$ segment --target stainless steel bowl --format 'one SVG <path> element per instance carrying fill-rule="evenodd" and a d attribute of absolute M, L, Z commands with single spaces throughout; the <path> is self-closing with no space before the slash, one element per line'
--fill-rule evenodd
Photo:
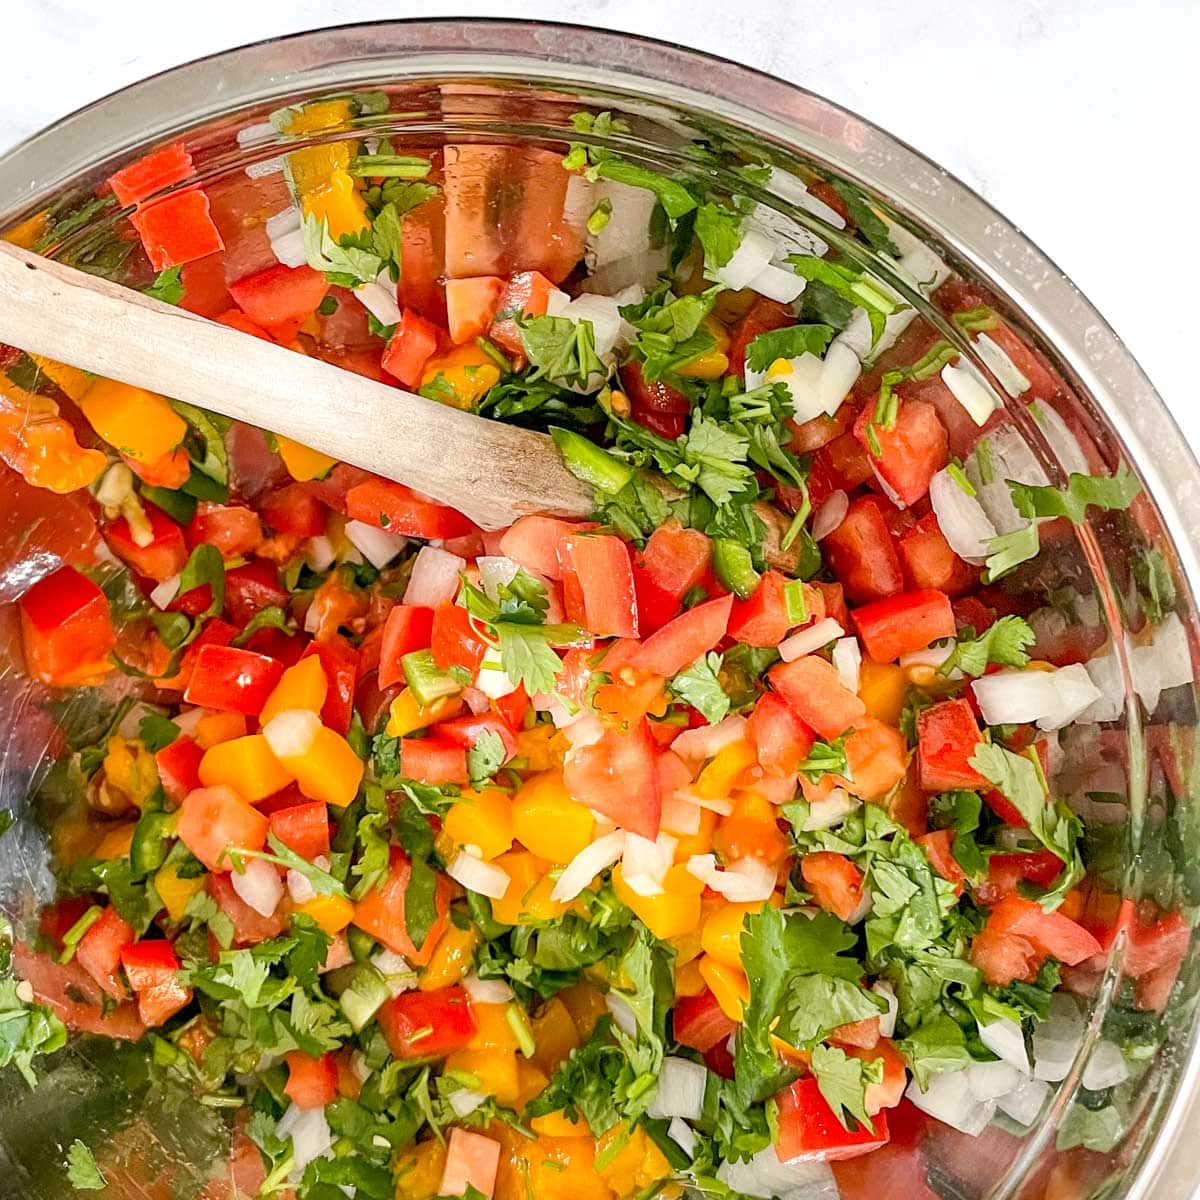
<path fill-rule="evenodd" d="M 1198 639 L 1191 591 L 1200 577 L 1200 469 L 1162 401 L 1120 339 L 1050 259 L 964 185 L 896 139 L 827 100 L 740 65 L 630 35 L 537 23 L 453 20 L 350 26 L 252 45 L 169 71 L 83 109 L 0 158 L 0 228 L 8 228 L 68 196 L 89 194 L 116 169 L 172 138 L 185 140 L 206 183 L 243 176 L 247 166 L 318 141 L 386 132 L 396 144 L 425 147 L 468 138 L 561 147 L 570 136 L 570 114 L 583 106 L 624 115 L 632 130 L 610 140 L 628 157 L 719 181 L 744 162 L 769 160 L 784 172 L 849 181 L 861 188 L 985 296 L 1062 379 L 1071 423 L 1111 468 L 1126 460 L 1139 473 L 1149 497 L 1133 519 L 1091 521 L 1068 546 L 1044 552 L 1023 579 L 1045 592 L 1065 582 L 1115 636 L 1107 642 L 1123 711 L 1115 721 L 1069 731 L 1064 771 L 1085 796 L 1089 769 L 1107 770 L 1107 811 L 1081 804 L 1089 832 L 1105 824 L 1109 884 L 1136 899 L 1153 891 L 1163 904 L 1192 912 L 1200 901 L 1194 759 L 1195 695 L 1191 683 L 1173 687 L 1147 711 L 1134 648 L 1146 641 L 1134 565 L 1150 545 L 1159 548 L 1177 591 L 1175 604 L 1194 660 Z M 945 1197 L 1190 1196 L 1200 1189 L 1190 1138 L 1200 1133 L 1200 1061 L 1195 1032 L 1195 965 L 1190 954 L 1162 1021 L 1144 1020 L 1147 1071 L 1122 1099 L 1120 1127 L 1080 1148 L 1079 1113 L 1101 1109 L 1113 1098 L 1082 1091 L 1081 1075 L 1096 1042 L 1115 1031 L 1123 946 L 1119 937 L 1108 970 L 1090 982 L 1090 1024 L 1077 1060 L 1035 1129 L 1019 1137 L 996 1128 L 974 1143 L 942 1127 L 924 1132 L 920 1151 L 929 1186 Z M 184 1197 L 199 1194 L 222 1141 L 223 1125 L 195 1104 L 168 1113 L 135 1057 L 81 1041 L 57 1060 L 38 1093 L 0 1085 L 0 1195 L 31 1198 L 71 1194 L 61 1171 L 62 1149 L 74 1136 L 109 1138 L 126 1164 L 107 1194 L 145 1196 L 152 1183 Z M 0 507 L 0 797 L 21 819 L 0 845 L 0 899 L 19 924 L 50 887 L 44 839 L 26 812 L 27 796 L 58 748 L 40 714 L 45 695 L 22 675 L 11 600 L 82 538 L 69 505 L 46 494 L 36 511 L 5 498 Z M 270 111 L 316 97 L 374 89 L 390 93 L 390 111 L 296 140 L 262 125 Z M 989 373 L 959 330 L 862 243 L 846 239 L 784 196 L 741 182 L 738 187 L 811 227 L 898 289 L 920 314 Z M 1008 415 L 1051 480 L 1065 478 L 1062 444 L 1012 401 Z M 53 254 L 87 259 L 88 240 L 124 217 L 102 215 L 49 249 Z M 137 280 L 136 257 L 118 270 Z"/>

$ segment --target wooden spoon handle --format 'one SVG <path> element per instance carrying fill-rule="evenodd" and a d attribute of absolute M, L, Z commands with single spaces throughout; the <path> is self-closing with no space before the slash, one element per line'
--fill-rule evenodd
<path fill-rule="evenodd" d="M 550 437 L 475 416 L 302 355 L 0 241 L 0 341 L 98 374 L 155 391 L 283 435 L 349 463 L 401 482 L 457 508 L 485 529 L 501 528 L 534 511 L 584 517 L 594 508 L 590 489 L 567 471 Z"/>

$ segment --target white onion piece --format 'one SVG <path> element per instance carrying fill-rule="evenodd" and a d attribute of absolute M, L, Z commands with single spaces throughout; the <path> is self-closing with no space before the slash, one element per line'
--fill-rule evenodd
<path fill-rule="evenodd" d="M 658 1078 L 657 1092 L 647 1111 L 648 1116 L 655 1119 L 677 1118 L 695 1120 L 701 1117 L 708 1073 L 704 1064 L 675 1056 L 668 1056 L 663 1059 Z"/>
<path fill-rule="evenodd" d="M 667 1132 L 668 1136 L 680 1147 L 689 1158 L 694 1158 L 697 1142 L 696 1134 L 688 1123 L 680 1118 L 676 1117 L 671 1119 Z"/>
<path fill-rule="evenodd" d="M 732 800 L 703 796 L 696 792 L 684 789 L 680 794 L 686 799 L 703 809 L 716 813 L 721 816 L 729 816 L 733 811 L 733 804 Z"/>
<path fill-rule="evenodd" d="M 786 662 L 791 662 L 815 651 L 831 642 L 844 636 L 845 631 L 835 619 L 827 617 L 787 637 L 778 647 L 779 656 Z"/>
<path fill-rule="evenodd" d="M 819 542 L 840 527 L 846 515 L 849 505 L 848 495 L 844 490 L 838 489 L 830 494 L 815 512 L 812 519 L 811 534 L 814 541 Z"/>
<path fill-rule="evenodd" d="M 401 320 L 401 312 L 395 296 L 389 289 L 373 280 L 355 289 L 354 294 L 357 300 L 384 326 L 395 326 Z"/>
<path fill-rule="evenodd" d="M 1009 1018 L 1002 1018 L 985 1024 L 979 1024 L 978 1028 L 981 1043 L 1002 1061 L 1010 1065 L 1023 1074 L 1029 1074 L 1031 1070 L 1022 1028 L 1019 1023 Z"/>
<path fill-rule="evenodd" d="M 513 989 L 503 979 L 481 979 L 473 970 L 463 980 L 463 987 L 474 1002 L 484 1004 L 504 1004 L 510 1002 L 514 997 Z"/>
<path fill-rule="evenodd" d="M 317 535 L 307 539 L 303 547 L 306 561 L 308 565 L 314 572 L 321 573 L 329 569 L 336 560 L 336 551 L 330 538 L 324 535 Z"/>
<path fill-rule="evenodd" d="M 1190 647 L 1186 631 L 1177 614 L 1171 613 L 1152 632 L 1152 638 L 1149 644 L 1133 646 L 1130 656 L 1134 686 L 1147 711 L 1152 713 L 1158 704 L 1162 691 L 1191 683 L 1194 678 Z"/>
<path fill-rule="evenodd" d="M 857 380 L 862 370 L 861 361 L 850 346 L 835 339 L 828 349 L 824 358 L 819 396 L 822 409 L 829 417 L 835 415 Z"/>
<path fill-rule="evenodd" d="M 777 873 L 761 860 L 747 857 L 731 863 L 723 870 L 717 867 L 715 855 L 692 855 L 687 862 L 687 871 L 730 901 L 737 903 L 750 903 L 769 899 L 774 890 Z"/>
<path fill-rule="evenodd" d="M 172 717 L 172 722 L 179 728 L 180 732 L 189 736 L 194 736 L 198 724 L 207 714 L 209 710 L 202 707 L 196 707 L 181 712 Z"/>
<path fill-rule="evenodd" d="M 770 299 L 787 304 L 791 303 L 801 295 L 807 285 L 807 281 L 790 269 L 768 264 L 753 277 L 748 286 L 753 290 Z"/>
<path fill-rule="evenodd" d="M 804 822 L 803 831 L 816 831 L 830 829 L 840 824 L 853 812 L 861 806 L 861 801 L 849 794 L 844 788 L 834 787 L 825 798 L 810 803 L 808 816 Z"/>
<path fill-rule="evenodd" d="M 923 666 L 939 668 L 952 651 L 956 643 L 954 639 L 939 639 L 923 649 L 912 651 L 902 654 L 898 660 L 898 665 L 905 669 L 916 666 Z M 959 671 L 958 678 L 963 677 Z"/>
<path fill-rule="evenodd" d="M 282 172 L 285 167 L 285 160 L 283 156 L 278 156 L 249 164 L 243 169 L 246 176 L 251 179 L 258 179 Z"/>
<path fill-rule="evenodd" d="M 693 765 L 715 756 L 725 746 L 744 739 L 747 719 L 737 714 L 726 717 L 715 725 L 706 725 L 684 731 L 675 738 L 671 745 L 672 751 L 689 763 Z"/>
<path fill-rule="evenodd" d="M 284 893 L 284 885 L 276 868 L 271 864 L 261 859 L 247 859 L 244 864 L 245 869 L 241 871 L 234 870 L 231 874 L 231 882 L 235 892 L 254 911 L 265 917 L 273 916 Z"/>
<path fill-rule="evenodd" d="M 392 997 L 399 995 L 416 987 L 418 980 L 417 974 L 402 956 L 392 951 L 385 949 L 374 954 L 371 958 L 372 965 L 380 972 Z"/>
<path fill-rule="evenodd" d="M 549 712 L 556 729 L 564 730 L 587 716 L 586 710 L 556 693 L 535 693 L 531 700 L 534 711 Z"/>
<path fill-rule="evenodd" d="M 562 215 L 564 223 L 576 230 L 585 230 L 587 221 L 596 207 L 596 183 L 587 179 L 584 175 L 572 173 L 568 179 L 563 205 Z"/>
<path fill-rule="evenodd" d="M 372 566 L 382 569 L 398 555 L 407 545 L 408 539 L 401 535 L 395 534 L 358 520 L 348 520 L 345 526 L 346 537 Z"/>
<path fill-rule="evenodd" d="M 318 714 L 308 710 L 295 709 L 282 712 L 270 719 L 261 730 L 276 758 L 301 757 L 309 750 L 321 727 L 321 720 Z"/>
<path fill-rule="evenodd" d="M 448 1095 L 448 1103 L 458 1118 L 464 1118 L 484 1104 L 488 1098 L 485 1093 L 468 1088 L 459 1088 Z"/>
<path fill-rule="evenodd" d="M 1124 1082 L 1129 1077 L 1129 1069 L 1126 1060 L 1119 1047 L 1110 1041 L 1102 1040 L 1096 1044 L 1082 1073 L 1082 1086 L 1088 1090 L 1097 1091 L 1116 1086 Z"/>
<path fill-rule="evenodd" d="M 566 318 L 578 323 L 585 320 L 591 323 L 596 354 L 602 358 L 611 353 L 620 342 L 627 339 L 628 325 L 619 314 L 620 304 L 615 297 L 592 294 L 584 294 L 573 300 L 561 291 L 555 291 L 550 297 L 547 307 L 547 315 Z"/>
<path fill-rule="evenodd" d="M 1049 1018 L 1037 1026 L 1033 1032 L 1034 1079 L 1057 1083 L 1066 1077 L 1081 1045 L 1085 1029 L 1084 1023 L 1075 999 L 1062 991 L 1051 995 Z"/>
<path fill-rule="evenodd" d="M 820 395 L 820 385 L 823 369 L 823 360 L 808 352 L 791 359 L 778 359 L 771 362 L 764 371 L 754 371 L 748 365 L 745 370 L 746 388 L 751 389 L 767 384 L 779 384 L 786 388 L 792 408 L 793 419 L 802 423 L 821 415 L 824 411 Z"/>
<path fill-rule="evenodd" d="M 595 184 L 584 220 L 605 199 L 612 205 L 609 219 L 601 230 L 587 237 L 587 260 L 592 273 L 610 264 L 641 259 L 650 247 L 650 220 L 657 201 L 654 194 L 646 189 L 602 179 Z M 568 201 L 577 201 L 581 205 L 587 201 L 569 194 L 574 176 L 568 186 Z"/>
<path fill-rule="evenodd" d="M 668 832 L 681 836 L 692 836 L 699 832 L 702 824 L 701 807 L 682 794 L 676 792 L 663 796 L 661 808 L 661 827 Z"/>
<path fill-rule="evenodd" d="M 890 982 L 880 978 L 873 983 L 870 990 L 884 999 L 888 1005 L 888 1010 L 879 1016 L 879 1031 L 881 1036 L 890 1038 L 894 1035 L 898 1012 L 898 1002 L 894 988 Z"/>
<path fill-rule="evenodd" d="M 161 610 L 165 610 L 179 592 L 180 578 L 176 573 L 158 584 L 149 594 L 150 600 Z"/>
<path fill-rule="evenodd" d="M 332 1147 L 333 1139 L 323 1108 L 301 1108 L 293 1103 L 280 1119 L 276 1128 L 276 1134 L 281 1139 L 291 1138 L 293 1167 L 288 1179 L 295 1181 L 299 1179 L 310 1162 L 329 1153 Z"/>
<path fill-rule="evenodd" d="M 500 699 L 513 693 L 518 686 L 504 670 L 500 652 L 494 647 L 489 646 L 485 652 L 475 679 L 475 687 L 487 697 L 494 699 Z"/>
<path fill-rule="evenodd" d="M 480 715 L 487 712 L 490 708 L 490 701 L 488 696 L 478 688 L 473 686 L 468 686 L 462 690 L 461 697 L 473 715 Z"/>
<path fill-rule="evenodd" d="M 616 830 L 599 838 L 580 851 L 565 868 L 557 881 L 551 894 L 551 899 L 559 903 L 567 903 L 576 898 L 591 882 L 596 876 L 619 860 L 625 848 L 626 832 Z"/>
<path fill-rule="evenodd" d="M 637 1021 L 636 1016 L 632 1008 L 624 998 L 614 991 L 609 991 L 605 996 L 605 1005 L 612 1016 L 614 1022 L 621 1031 L 632 1037 L 637 1034 Z"/>
<path fill-rule="evenodd" d="M 942 368 L 941 377 L 947 388 L 972 419 L 977 426 L 983 426 L 1001 403 L 990 385 L 972 364 L 964 361 L 962 365 L 948 363 Z"/>
<path fill-rule="evenodd" d="M 286 876 L 287 891 L 292 901 L 298 904 L 302 904 L 315 898 L 317 893 L 310 879 L 303 873 L 294 869 L 288 869 Z"/>
<path fill-rule="evenodd" d="M 434 607 L 441 603 L 453 600 L 458 592 L 460 573 L 466 568 L 466 560 L 439 548 L 428 546 L 421 547 L 414 561 L 410 578 L 403 600 L 404 604 Z"/>
<path fill-rule="evenodd" d="M 653 841 L 637 834 L 627 833 L 622 859 L 622 875 L 627 885 L 637 894 L 649 897 L 663 894 L 663 878 L 673 863 L 677 839 L 663 832 Z"/>
<path fill-rule="evenodd" d="M 237 132 L 236 139 L 238 145 L 243 147 L 256 145 L 273 140 L 276 134 L 275 126 L 271 122 L 267 121 L 243 127 Z"/>
<path fill-rule="evenodd" d="M 799 207 L 803 207 L 829 224 L 839 229 L 844 229 L 846 225 L 845 218 L 836 210 L 810 193 L 802 180 L 778 167 L 771 167 L 766 186 L 768 190 Z"/>
<path fill-rule="evenodd" d="M 289 267 L 294 268 L 306 265 L 307 261 L 307 253 L 305 245 L 303 231 L 296 229 L 271 240 L 270 244 L 273 253 L 280 264 Z"/>
<path fill-rule="evenodd" d="M 835 338 L 833 343 L 851 351 L 860 362 L 866 358 L 871 351 L 872 335 L 870 320 L 865 310 L 856 308 L 846 328 Z"/>
<path fill-rule="evenodd" d="M 933 475 L 930 486 L 929 497 L 941 531 L 954 552 L 968 562 L 981 565 L 988 556 L 988 542 L 997 536 L 997 531 L 977 498 L 966 493 L 946 468 Z"/>
<path fill-rule="evenodd" d="M 931 1079 L 929 1089 L 922 1091 L 914 1078 L 907 1087 L 905 1095 L 917 1108 L 938 1120 L 970 1136 L 978 1136 L 990 1122 L 995 1110 L 995 1103 L 978 1101 L 972 1094 L 965 1070 L 940 1074 Z"/>
<path fill-rule="evenodd" d="M 979 333 L 973 341 L 981 358 L 995 376 L 1010 397 L 1017 398 L 1031 387 L 1030 382 L 1019 369 L 1008 354 L 986 333 Z"/>
<path fill-rule="evenodd" d="M 589 714 L 572 724 L 564 736 L 570 744 L 571 749 L 579 748 L 595 744 L 604 737 L 604 728 L 598 718 Z"/>
<path fill-rule="evenodd" d="M 843 687 L 856 695 L 859 688 L 862 656 L 861 650 L 857 637 L 842 637 L 835 643 L 832 654 L 832 661 Z"/>
<path fill-rule="evenodd" d="M 301 210 L 294 204 L 269 217 L 265 224 L 265 231 L 269 240 L 273 241 L 302 227 L 302 217 Z"/>
<path fill-rule="evenodd" d="M 1072 665 L 1050 671 L 1001 671 L 973 681 L 971 687 L 985 721 L 989 725 L 1036 722 L 1040 728 L 1048 730 L 1061 728 L 1072 722 L 1093 704 L 1102 695 L 1081 664 Z"/>
<path fill-rule="evenodd" d="M 997 1101 L 1000 1097 L 1009 1093 L 1018 1086 L 1023 1077 L 1022 1073 L 1009 1063 L 1002 1061 L 972 1063 L 964 1070 L 972 1096 L 978 1101 Z"/>
<path fill-rule="evenodd" d="M 1120 663 L 1111 649 L 1106 653 L 1095 657 L 1085 664 L 1089 677 L 1098 690 L 1099 698 L 1080 716 L 1079 721 L 1090 723 L 1101 723 L 1118 719 L 1125 711 L 1126 697 L 1124 681 Z M 1126 635 L 1126 644 L 1131 658 L 1133 651 L 1132 644 Z"/>
<path fill-rule="evenodd" d="M 1013 1090 L 997 1099 L 997 1108 L 1022 1126 L 1032 1126 L 1038 1119 L 1050 1093 L 1050 1085 L 1043 1080 L 1024 1078 Z"/>
<path fill-rule="evenodd" d="M 846 923 L 850 925 L 858 924 L 866 918 L 872 910 L 873 904 L 873 896 L 869 888 L 864 885 L 862 889 L 862 894 L 858 903 L 846 918 Z"/>
<path fill-rule="evenodd" d="M 725 265 L 712 271 L 711 277 L 734 291 L 749 287 L 756 276 L 769 265 L 776 252 L 775 244 L 768 234 L 753 222 L 748 221 L 743 224 L 740 244 Z"/>
<path fill-rule="evenodd" d="M 781 1162 L 774 1145 L 769 1145 L 748 1160 L 737 1162 L 728 1159 L 716 1170 L 716 1177 L 736 1194 L 768 1200 L 774 1196 L 784 1200 L 837 1200 L 839 1193 L 830 1167 L 827 1162 L 816 1159 L 800 1159 L 787 1163 Z"/>
<path fill-rule="evenodd" d="M 1063 470 L 1070 474 L 1090 474 L 1091 470 L 1088 460 L 1077 438 L 1058 411 L 1051 405 L 1038 399 L 1031 402 L 1028 410 L 1041 429 Z"/>
<path fill-rule="evenodd" d="M 977 494 L 976 498 L 999 533 L 1011 533 L 1026 525 L 1028 520 L 1017 512 L 1007 480 L 1034 485 L 1049 484 L 1048 476 L 1024 438 L 1013 425 L 1002 424 L 988 434 L 965 463 L 965 471 Z M 984 483 L 981 463 L 990 458 L 991 465 L 990 482 Z"/>
<path fill-rule="evenodd" d="M 506 894 L 511 883 L 511 878 L 505 870 L 493 863 L 486 862 L 461 850 L 446 868 L 446 874 L 467 889 L 494 899 L 502 899 Z"/>
<path fill-rule="evenodd" d="M 794 218 L 767 205 L 756 203 L 750 213 L 751 219 L 773 239 L 776 245 L 775 260 L 792 253 L 823 258 L 828 250 L 828 244 Z M 788 267 L 785 272 L 794 279 L 799 279 L 802 289 L 806 282 Z M 754 290 L 762 290 L 752 283 Z M 774 268 L 781 271 L 786 268 Z"/>
<path fill-rule="evenodd" d="M 512 559 L 502 555 L 477 557 L 476 564 L 479 569 L 481 587 L 490 600 L 497 601 L 500 587 L 509 585 L 521 569 L 520 565 Z"/>

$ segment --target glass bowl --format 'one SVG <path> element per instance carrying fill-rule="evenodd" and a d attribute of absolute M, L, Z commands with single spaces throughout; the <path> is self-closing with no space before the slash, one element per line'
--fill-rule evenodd
<path fill-rule="evenodd" d="M 1061 484 L 1073 470 L 1133 468 L 1145 491 L 1127 512 L 1103 513 L 1044 537 L 1041 553 L 1013 576 L 1009 589 L 1019 611 L 1037 610 L 1038 655 L 1086 664 L 1104 699 L 1056 737 L 1051 780 L 1081 817 L 1093 865 L 1090 887 L 1098 905 L 1132 901 L 1141 919 L 1179 912 L 1189 928 L 1200 897 L 1194 735 L 1195 581 L 1200 580 L 1200 470 L 1164 405 L 1122 342 L 1051 260 L 965 186 L 892 136 L 822 98 L 734 63 L 623 34 L 541 23 L 453 20 L 348 26 L 247 46 L 155 76 L 80 111 L 0 157 L 0 227 L 51 255 L 140 287 L 154 277 L 115 202 L 96 203 L 113 172 L 164 143 L 183 141 L 217 210 L 241 216 L 240 266 L 225 258 L 230 279 L 264 264 L 264 223 L 283 203 L 280 155 L 351 139 L 388 137 L 398 152 L 499 143 L 557 155 L 578 139 L 618 150 L 626 160 L 738 190 L 869 270 L 919 314 L 908 336 L 949 340 L 1004 402 L 988 430 L 1009 469 Z M 847 1196 L 896 1188 L 950 1197 L 1192 1196 L 1199 1181 L 1188 1139 L 1199 1131 L 1195 954 L 1149 978 L 1118 931 L 1105 968 L 1069 979 L 1086 1012 L 1074 1057 L 1031 1127 L 1000 1118 L 975 1139 L 930 1121 L 885 1161 L 870 1156 L 838 1177 Z M 213 1179 L 229 1139 L 221 1112 L 162 1094 L 139 1053 L 80 1037 L 48 1063 L 42 1085 L 31 1094 L 14 1078 L 0 1082 L 0 1196 L 36 1200 L 73 1194 L 63 1172 L 64 1149 L 76 1137 L 105 1146 L 109 1196 L 225 1196 Z M 51 766 L 69 747 L 46 713 L 55 698 L 23 675 L 13 599 L 67 554 L 75 561 L 95 551 L 95 524 L 81 500 L 28 490 L 5 468 L 0 513 L 0 802 L 17 820 L 0 843 L 0 902 L 19 933 L 53 885 L 46 839 L 29 797 L 53 792 Z M 821 191 L 849 183 L 897 224 L 901 263 L 847 233 Z M 949 318 L 967 302 L 997 313 L 1023 347 L 1027 387 L 1008 381 L 970 323 Z M 354 105 L 298 134 L 270 115 L 315 99 L 354 96 Z M 580 110 L 612 112 L 626 123 L 603 135 L 578 132 L 570 117 Z M 1138 1065 L 1130 1080 L 1099 1088 L 1113 1041 Z M 937 300 L 909 268 L 917 262 L 952 273 Z M 74 700 L 70 724 L 85 738 L 91 713 Z"/>

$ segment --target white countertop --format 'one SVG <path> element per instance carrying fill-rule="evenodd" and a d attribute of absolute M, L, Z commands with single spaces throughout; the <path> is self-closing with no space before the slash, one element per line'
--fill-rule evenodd
<path fill-rule="evenodd" d="M 960 0 L 861 0 L 849 7 L 801 0 L 553 0 L 378 3 L 371 0 L 209 0 L 205 5 L 126 0 L 117 9 L 87 0 L 16 0 L 4 14 L 10 49 L 0 81 L 0 149 L 117 87 L 184 61 L 268 36 L 352 21 L 404 16 L 524 16 L 595 24 L 690 44 L 804 84 L 879 123 L 955 173 L 1026 231 L 1076 281 L 1137 355 L 1199 451 L 1200 417 L 1191 370 L 1194 303 L 1188 293 L 1200 271 L 1195 205 L 1200 177 L 1194 133 L 1196 52 L 1200 45 L 1200 3 L 1188 0 L 1017 0 L 965 6 Z M 1129 226 L 1151 228 L 1157 237 L 1144 251 Z"/>

